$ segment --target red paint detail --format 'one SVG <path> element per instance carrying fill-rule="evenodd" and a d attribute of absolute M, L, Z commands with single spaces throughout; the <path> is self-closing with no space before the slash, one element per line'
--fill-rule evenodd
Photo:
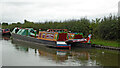
<path fill-rule="evenodd" d="M 67 39 L 67 33 L 59 33 L 59 37 L 57 41 L 66 41 Z"/>
<path fill-rule="evenodd" d="M 9 33 L 11 31 L 5 31 L 5 29 L 2 29 L 2 33 Z"/>
<path fill-rule="evenodd" d="M 90 38 L 88 36 L 87 41 L 88 42 Z"/>
<path fill-rule="evenodd" d="M 75 35 L 74 39 L 82 39 L 84 37 L 81 35 Z"/>
<path fill-rule="evenodd" d="M 69 50 L 71 50 L 71 46 L 69 46 Z"/>

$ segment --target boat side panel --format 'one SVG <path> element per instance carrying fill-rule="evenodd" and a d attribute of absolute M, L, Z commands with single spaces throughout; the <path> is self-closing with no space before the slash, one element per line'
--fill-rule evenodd
<path fill-rule="evenodd" d="M 56 46 L 56 42 L 54 41 L 43 40 L 30 37 L 20 35 L 13 33 L 12 32 L 12 37 L 16 39 L 25 40 L 26 41 L 38 43 L 47 44 L 47 46 Z"/>

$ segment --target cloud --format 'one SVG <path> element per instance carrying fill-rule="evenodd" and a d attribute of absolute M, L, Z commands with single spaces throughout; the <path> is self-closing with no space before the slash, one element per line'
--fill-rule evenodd
<path fill-rule="evenodd" d="M 120 2 L 119 0 L 118 7 L 118 16 L 120 16 Z"/>
<path fill-rule="evenodd" d="M 76 19 L 86 16 L 91 19 L 97 17 L 103 17 L 110 14 L 110 13 L 117 14 L 118 8 L 118 1 L 120 0 L 1 0 L 0 4 L 2 11 L 2 12 L 0 11 L 2 15 L 2 17 L 0 17 L 1 20 L 2 18 L 1 22 L 16 22 L 18 21 L 23 22 L 24 18 L 25 19 L 32 21 L 37 21 L 35 22 L 39 21 L 54 20 L 59 20 L 72 19 L 72 18 Z"/>

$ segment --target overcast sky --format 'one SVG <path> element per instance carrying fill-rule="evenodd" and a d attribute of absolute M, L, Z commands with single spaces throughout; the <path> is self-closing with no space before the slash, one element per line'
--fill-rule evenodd
<path fill-rule="evenodd" d="M 107 16 L 111 13 L 113 14 L 117 14 L 118 10 L 118 3 L 120 0 L 0 0 L 0 9 L 1 7 L 0 14 L 1 14 L 0 17 L 0 22 L 10 22 L 8 23 L 15 22 L 23 22 L 24 20 L 25 19 L 31 21 L 37 22 L 42 21 L 57 21 L 71 19 L 80 19 L 82 17 L 86 17 L 90 19 L 100 18 L 106 16 Z"/>

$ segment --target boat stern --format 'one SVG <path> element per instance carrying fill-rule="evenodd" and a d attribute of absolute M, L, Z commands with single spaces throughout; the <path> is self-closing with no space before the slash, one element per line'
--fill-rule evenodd
<path fill-rule="evenodd" d="M 57 45 L 56 43 L 57 47 L 70 47 L 70 45 L 66 45 L 68 44 L 64 42 L 66 41 L 57 41 Z"/>

